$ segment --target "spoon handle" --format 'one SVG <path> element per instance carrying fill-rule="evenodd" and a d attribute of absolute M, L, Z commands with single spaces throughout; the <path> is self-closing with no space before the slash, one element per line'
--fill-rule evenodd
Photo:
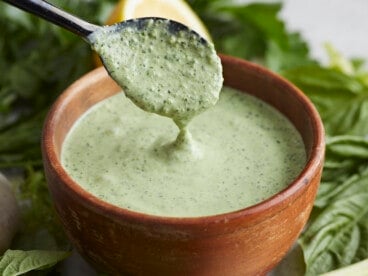
<path fill-rule="evenodd" d="M 58 8 L 45 1 L 39 0 L 2 0 L 8 3 L 23 10 L 38 16 L 50 22 L 60 26 L 78 35 L 83 37 L 87 37 L 91 33 L 97 30 L 100 26 L 89 23 Z"/>

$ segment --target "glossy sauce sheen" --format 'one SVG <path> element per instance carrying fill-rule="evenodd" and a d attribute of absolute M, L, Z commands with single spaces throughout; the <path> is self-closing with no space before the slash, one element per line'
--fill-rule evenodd
<path fill-rule="evenodd" d="M 62 148 L 62 163 L 71 177 L 85 189 L 101 199 L 121 207 L 144 213 L 162 216 L 187 217 L 207 216 L 238 210 L 257 203 L 275 194 L 286 187 L 301 171 L 305 164 L 306 157 L 303 142 L 298 132 L 284 116 L 272 107 L 253 97 L 225 87 L 221 93 L 220 99 L 215 106 L 195 117 L 189 125 L 184 146 L 177 147 L 178 127 L 168 118 L 146 112 L 138 108 L 121 93 L 113 96 L 94 106 L 77 121 L 67 136 Z"/>

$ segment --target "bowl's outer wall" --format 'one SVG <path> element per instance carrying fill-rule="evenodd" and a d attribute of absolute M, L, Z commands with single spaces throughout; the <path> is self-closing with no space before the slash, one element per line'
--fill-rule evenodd
<path fill-rule="evenodd" d="M 162 218 L 126 211 L 101 201 L 82 189 L 72 181 L 60 165 L 59 154 L 65 136 L 76 119 L 95 103 L 120 90 L 102 68 L 93 71 L 75 83 L 60 97 L 51 110 L 45 123 L 42 146 L 46 176 L 55 207 L 66 233 L 78 251 L 98 269 L 114 274 L 133 275 L 262 275 L 273 268 L 283 257 L 301 232 L 310 214 L 321 176 L 324 150 L 323 131 L 318 114 L 311 112 L 300 97 L 295 95 L 296 88 L 266 70 L 247 62 L 222 55 L 225 84 L 255 95 L 272 104 L 291 119 L 303 137 L 308 155 L 311 159 L 301 176 L 286 190 L 276 195 L 270 200 L 259 205 L 226 215 L 200 218 Z"/>

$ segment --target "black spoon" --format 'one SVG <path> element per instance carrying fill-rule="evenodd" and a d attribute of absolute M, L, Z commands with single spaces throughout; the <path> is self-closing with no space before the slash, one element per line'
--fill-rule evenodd
<path fill-rule="evenodd" d="M 149 112 L 153 112 L 161 115 L 173 118 L 175 122 L 180 121 L 175 119 L 178 115 L 174 119 L 173 110 L 182 117 L 188 116 L 188 110 L 192 110 L 198 112 L 213 105 L 214 99 L 218 97 L 221 86 L 217 90 L 212 92 L 211 79 L 205 84 L 209 87 L 199 93 L 195 90 L 186 91 L 187 97 L 181 97 L 182 91 L 175 91 L 175 93 L 169 93 L 164 97 L 159 93 L 160 89 L 154 92 L 158 95 L 155 99 L 160 99 L 157 106 L 153 105 L 150 99 L 142 95 L 149 93 L 148 91 L 142 91 L 140 85 L 140 75 L 132 82 L 126 82 L 125 77 L 129 75 L 129 69 L 135 68 L 135 64 L 125 64 L 123 74 L 120 66 L 127 57 L 119 54 L 122 44 L 118 41 L 111 42 L 106 36 L 113 39 L 116 34 L 120 40 L 124 40 L 124 36 L 120 36 L 126 31 L 129 33 L 134 32 L 138 37 L 143 34 L 149 25 L 161 26 L 164 22 L 165 29 L 170 35 L 187 38 L 180 45 L 189 44 L 186 49 L 193 49 L 187 51 L 201 51 L 201 57 L 197 58 L 202 64 L 206 64 L 209 56 L 218 58 L 212 44 L 208 42 L 197 33 L 186 26 L 178 22 L 157 17 L 148 17 L 128 20 L 109 26 L 101 26 L 89 23 L 54 6 L 46 1 L 38 0 L 3 0 L 3 1 L 40 17 L 52 23 L 60 26 L 68 30 L 81 37 L 96 50 L 109 74 L 123 89 L 128 98 L 129 98 L 141 108 Z M 157 78 L 152 80 L 152 87 L 163 87 L 162 83 L 165 83 L 167 91 L 178 90 L 175 85 L 167 83 L 165 78 Z M 214 62 L 213 66 L 206 67 L 208 72 L 211 70 L 211 76 L 222 76 L 222 69 L 219 60 Z M 193 78 L 190 73 L 193 67 L 188 66 L 183 69 L 187 78 L 184 82 L 201 83 L 204 81 Z M 177 54 L 182 54 L 179 48 L 174 46 L 170 48 L 169 41 L 163 50 Z M 108 51 L 103 52 L 95 45 L 102 45 L 108 49 Z M 182 102 L 180 109 L 176 106 L 171 104 L 171 102 Z M 138 54 L 150 60 L 151 56 L 140 53 Z M 203 98 L 213 99 L 213 101 L 209 101 L 204 104 Z M 161 68 L 168 68 L 164 59 Z M 141 67 L 142 71 L 147 70 Z"/>
<path fill-rule="evenodd" d="M 89 23 L 79 18 L 60 9 L 45 1 L 39 0 L 2 0 L 18 8 L 38 16 L 52 23 L 62 27 L 84 38 L 89 44 L 90 42 L 88 36 L 92 33 L 99 30 L 104 27 Z M 130 27 L 135 27 L 139 30 L 148 18 L 141 18 L 139 19 L 134 19 L 125 21 L 115 24 L 117 30 L 121 30 L 121 28 Z M 180 31 L 188 31 L 186 32 L 196 33 L 185 25 L 175 21 L 169 20 L 169 30 L 174 33 Z M 207 41 L 197 33 L 198 39 L 203 43 L 207 43 Z M 158 20 L 162 20 L 162 18 L 154 17 L 150 17 L 149 19 Z"/>

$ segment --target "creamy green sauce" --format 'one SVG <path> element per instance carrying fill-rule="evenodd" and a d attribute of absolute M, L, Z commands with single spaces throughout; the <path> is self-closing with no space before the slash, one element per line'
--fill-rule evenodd
<path fill-rule="evenodd" d="M 148 113 L 138 108 L 121 93 L 115 95 L 92 107 L 73 127 L 67 136 L 62 148 L 62 164 L 73 179 L 86 190 L 105 201 L 121 207 L 144 213 L 163 216 L 192 217 L 212 215 L 237 210 L 257 203 L 273 195 L 283 189 L 301 172 L 306 160 L 304 146 L 300 135 L 289 121 L 280 113 L 272 107 L 253 97 L 229 88 L 223 88 L 218 104 L 194 118 L 189 125 L 185 145 L 192 148 L 190 152 L 174 146 L 179 132 L 172 120 L 152 113 Z"/>
<path fill-rule="evenodd" d="M 139 24 L 132 20 L 132 24 L 126 23 L 122 27 L 110 26 L 104 28 L 91 34 L 88 38 L 91 42 L 93 48 L 101 56 L 105 66 L 112 77 L 123 89 L 127 96 L 137 105 L 144 110 L 172 118 L 182 130 L 192 118 L 215 104 L 218 100 L 223 80 L 221 63 L 212 44 L 205 41 L 194 32 L 172 29 L 173 24 L 168 20 L 140 19 Z"/>
<path fill-rule="evenodd" d="M 305 152 L 301 137 L 288 120 L 273 108 L 257 99 L 229 88 L 224 88 L 219 99 L 223 80 L 221 63 L 212 44 L 205 42 L 193 32 L 173 30 L 170 21 L 145 19 L 138 24 L 126 24 L 121 28 L 116 26 L 103 28 L 88 37 L 93 47 L 100 55 L 110 74 L 125 91 L 95 105 L 76 122 L 64 141 L 62 152 L 62 164 L 72 178 L 86 190 L 105 201 L 121 207 L 144 213 L 163 216 L 190 217 L 213 215 L 238 210 L 257 203 L 273 195 L 283 189 L 299 174 L 305 163 Z"/>

